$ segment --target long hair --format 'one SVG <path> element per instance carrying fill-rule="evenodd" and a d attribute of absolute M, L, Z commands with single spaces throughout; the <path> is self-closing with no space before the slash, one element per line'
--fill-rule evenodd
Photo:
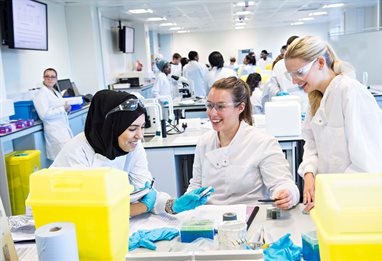
<path fill-rule="evenodd" d="M 353 78 L 355 77 L 354 69 L 349 63 L 342 61 L 337 57 L 333 49 L 329 44 L 318 37 L 312 36 L 307 36 L 295 39 L 288 47 L 283 59 L 293 59 L 298 58 L 308 62 L 312 61 L 317 58 L 321 56 L 325 57 L 327 67 L 333 71 L 337 75 L 341 74 L 345 74 Z M 314 116 L 320 105 L 321 100 L 324 94 L 317 90 L 314 90 L 308 94 L 309 101 L 310 105 L 310 112 L 312 116 Z"/>
<path fill-rule="evenodd" d="M 233 77 L 224 78 L 217 81 L 213 84 L 211 88 L 222 89 L 231 91 L 234 103 L 237 104 L 244 103 L 246 108 L 240 113 L 239 118 L 240 122 L 242 119 L 250 125 L 253 125 L 252 112 L 252 107 L 250 99 L 250 90 L 247 84 L 242 80 L 232 76 Z"/>

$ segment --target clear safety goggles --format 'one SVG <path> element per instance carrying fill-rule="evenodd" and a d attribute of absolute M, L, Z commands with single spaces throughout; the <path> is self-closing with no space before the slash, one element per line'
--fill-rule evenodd
<path fill-rule="evenodd" d="M 143 109 L 144 107 L 144 105 L 141 100 L 137 99 L 130 99 L 128 100 L 123 102 L 119 105 L 111 110 L 106 114 L 105 119 L 111 114 L 120 111 L 134 111 L 138 108 L 139 104 Z"/>
<path fill-rule="evenodd" d="M 206 105 L 207 110 L 209 111 L 215 108 L 215 110 L 219 112 L 224 110 L 229 107 L 235 107 L 239 105 L 241 103 L 231 103 L 217 102 L 219 103 L 206 102 L 205 107 Z"/>
<path fill-rule="evenodd" d="M 298 69 L 297 71 L 293 72 L 289 72 L 288 74 L 293 80 L 293 78 L 303 80 L 307 74 L 310 70 L 313 65 L 317 60 L 317 58 L 315 59 L 309 63 Z"/>

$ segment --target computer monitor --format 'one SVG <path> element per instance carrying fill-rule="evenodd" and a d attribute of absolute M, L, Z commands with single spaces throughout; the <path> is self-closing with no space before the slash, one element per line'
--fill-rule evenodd
<path fill-rule="evenodd" d="M 72 96 L 70 97 L 77 96 L 74 89 L 71 81 L 69 80 L 71 79 L 62 79 L 57 81 L 58 88 L 62 96 L 65 97 Z"/>

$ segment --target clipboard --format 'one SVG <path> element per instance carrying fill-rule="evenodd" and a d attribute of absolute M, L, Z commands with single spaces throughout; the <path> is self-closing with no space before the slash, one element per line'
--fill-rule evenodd
<path fill-rule="evenodd" d="M 130 192 L 130 203 L 135 203 L 140 199 L 146 195 L 152 190 L 155 178 L 153 178 L 151 182 L 150 187 L 143 188 L 132 192 L 131 194 Z"/>

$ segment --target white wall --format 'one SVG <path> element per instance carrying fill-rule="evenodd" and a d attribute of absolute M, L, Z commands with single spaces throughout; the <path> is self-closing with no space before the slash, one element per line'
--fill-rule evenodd
<path fill-rule="evenodd" d="M 183 34 L 174 34 L 171 38 L 167 35 L 162 36 L 161 39 L 161 52 L 163 51 L 164 46 L 171 46 L 172 48 L 171 52 L 178 52 L 183 56 L 187 57 L 189 51 L 194 50 L 199 53 L 199 58 L 202 63 L 208 63 L 208 55 L 213 51 L 220 51 L 223 55 L 227 64 L 231 55 L 237 57 L 238 49 L 245 49 L 254 48 L 257 59 L 261 50 L 265 49 L 269 52 L 272 52 L 274 58 L 279 54 L 281 46 L 286 44 L 287 39 L 293 35 L 297 35 L 301 36 L 306 35 L 316 35 L 321 37 L 327 41 L 328 24 L 317 24 L 319 25 L 291 26 L 283 28 L 265 28 L 259 29 L 237 30 L 210 32 L 193 33 Z M 170 40 L 170 44 L 165 43 Z M 243 61 L 237 61 L 240 63 Z"/>
<path fill-rule="evenodd" d="M 43 75 L 43 70 L 49 67 L 55 68 L 58 72 L 58 78 L 69 78 L 71 75 L 71 69 L 67 34 L 65 13 L 62 5 L 52 3 L 48 3 L 48 51 L 43 51 L 21 50 L 10 49 L 6 46 L 1 46 L 4 79 L 5 85 L 5 90 L 7 97 L 21 92 L 25 92 L 29 89 L 35 88 L 42 85 Z"/>

